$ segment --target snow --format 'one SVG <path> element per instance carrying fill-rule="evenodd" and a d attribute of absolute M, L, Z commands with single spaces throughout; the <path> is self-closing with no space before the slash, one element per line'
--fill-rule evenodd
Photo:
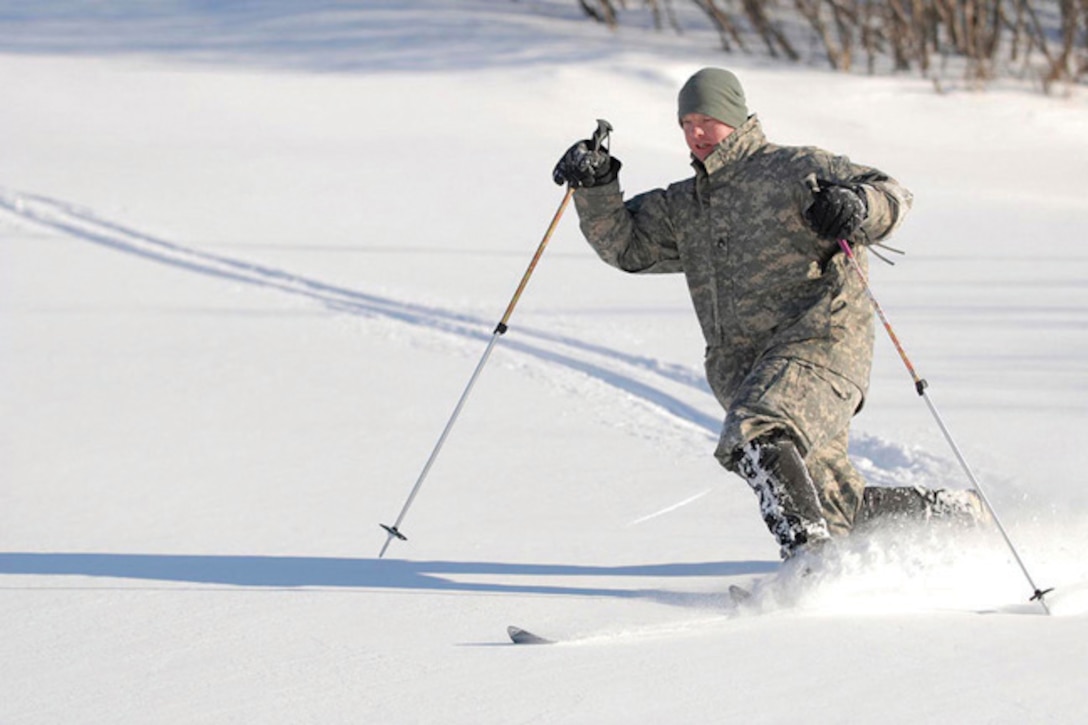
<path fill-rule="evenodd" d="M 1082 245 L 1088 213 L 1088 106 L 1081 88 L 1055 98 L 1017 87 L 940 95 L 918 78 L 847 76 L 720 53 L 666 33 L 594 27 L 568 2 L 260 3 L 38 3 L 0 18 L 0 80 L 6 92 L 0 163 L 0 629 L 0 721 L 5 723 L 438 722 L 1078 722 L 1083 708 L 1088 602 L 1086 539 L 1088 256 Z M 889 171 L 914 191 L 917 205 L 893 244 L 910 252 L 893 267 L 873 264 L 873 287 L 1038 586 L 1054 587 L 1047 618 L 997 533 L 893 532 L 853 543 L 815 594 L 755 616 L 728 616 L 724 591 L 776 571 L 778 557 L 750 492 L 711 458 L 720 412 L 701 378 L 701 341 L 681 277 L 625 276 L 598 262 L 567 212 L 402 527 L 408 538 L 376 556 L 431 451 L 563 195 L 549 178 L 557 155 L 607 117 L 629 191 L 665 184 L 689 172 L 674 114 L 675 89 L 695 68 L 716 63 L 736 69 L 772 140 L 825 146 Z M 888 340 L 880 333 L 870 402 L 855 424 L 854 459 L 875 484 L 968 485 Z M 545 648 L 508 645 L 508 623 L 561 641 Z"/>

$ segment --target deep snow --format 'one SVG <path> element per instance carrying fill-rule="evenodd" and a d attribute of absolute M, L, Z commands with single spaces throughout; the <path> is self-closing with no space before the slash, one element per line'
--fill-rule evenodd
<path fill-rule="evenodd" d="M 1015 88 L 940 96 L 920 79 L 852 77 L 701 51 L 687 40 L 629 29 L 614 35 L 583 22 L 566 2 L 278 3 L 252 4 L 42 3 L 3 15 L 0 70 L 7 111 L 0 115 L 0 445 L 5 479 L 0 491 L 0 722 L 784 722 L 1010 722 L 1078 722 L 1088 664 L 1085 465 L 1088 256 L 1081 243 L 1088 214 L 1088 109 L 1082 91 L 1053 99 Z M 889 171 L 914 190 L 917 206 L 894 243 L 910 252 L 893 267 L 873 264 L 873 287 L 1039 585 L 1054 586 L 1052 618 L 1041 616 L 1000 537 L 909 532 L 857 542 L 834 577 L 796 606 L 745 617 L 727 617 L 724 590 L 776 570 L 775 548 L 745 487 L 711 459 L 720 411 L 700 379 L 700 338 L 680 277 L 629 277 L 603 266 L 580 239 L 572 212 L 562 222 L 468 404 L 385 560 L 375 556 L 420 471 L 562 195 L 548 177 L 557 155 L 603 116 L 611 121 L 628 191 L 663 184 L 688 173 L 672 105 L 680 82 L 703 64 L 730 64 L 773 140 L 823 145 Z M 967 484 L 889 343 L 880 333 L 870 404 L 857 420 L 853 456 L 874 483 Z M 507 645 L 507 623 L 564 640 L 551 648 Z"/>

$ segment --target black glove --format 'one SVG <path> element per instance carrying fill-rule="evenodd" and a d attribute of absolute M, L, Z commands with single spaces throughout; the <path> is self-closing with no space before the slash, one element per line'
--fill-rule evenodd
<path fill-rule="evenodd" d="M 615 180 L 622 165 L 620 161 L 612 157 L 607 149 L 587 139 L 576 143 L 567 150 L 553 169 L 553 179 L 557 185 L 568 184 L 574 188 L 600 186 Z"/>
<path fill-rule="evenodd" d="M 813 202 L 805 213 L 806 221 L 820 237 L 833 240 L 848 239 L 854 234 L 864 221 L 868 213 L 866 195 L 863 188 L 817 178 Z"/>

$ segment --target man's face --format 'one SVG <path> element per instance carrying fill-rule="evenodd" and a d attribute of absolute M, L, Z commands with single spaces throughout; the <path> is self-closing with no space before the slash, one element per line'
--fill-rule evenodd
<path fill-rule="evenodd" d="M 718 144 L 731 134 L 736 129 L 712 117 L 697 113 L 691 113 L 682 117 L 681 122 L 687 144 L 692 154 L 701 161 L 705 160 Z"/>

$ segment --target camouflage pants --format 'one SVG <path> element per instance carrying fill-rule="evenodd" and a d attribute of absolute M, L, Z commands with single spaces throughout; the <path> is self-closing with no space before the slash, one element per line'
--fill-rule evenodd
<path fill-rule="evenodd" d="M 770 435 L 787 434 L 799 448 L 817 491 L 829 531 L 835 537 L 849 533 L 860 505 L 865 484 L 848 457 L 849 424 L 861 401 L 861 391 L 849 381 L 830 370 L 796 359 L 771 357 L 759 360 L 733 390 L 719 390 L 722 379 L 715 380 L 713 365 L 708 360 L 708 380 L 728 412 L 715 455 L 723 466 L 735 472 L 735 454 L 745 443 Z"/>

